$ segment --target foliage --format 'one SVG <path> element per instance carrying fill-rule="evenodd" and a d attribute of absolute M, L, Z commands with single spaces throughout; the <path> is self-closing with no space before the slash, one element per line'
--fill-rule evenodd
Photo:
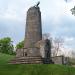
<path fill-rule="evenodd" d="M 8 54 L 13 54 L 13 50 L 14 48 L 10 37 L 7 37 L 0 39 L 0 52 Z"/>
<path fill-rule="evenodd" d="M 24 41 L 19 42 L 16 46 L 16 49 L 20 49 L 24 47 Z"/>
<path fill-rule="evenodd" d="M 9 61 L 15 57 L 14 55 L 4 54 L 6 53 L 0 53 L 0 66 L 3 65 L 8 64 Z"/>
<path fill-rule="evenodd" d="M 75 5 L 74 8 L 71 9 L 72 15 L 74 15 L 75 17 Z"/>

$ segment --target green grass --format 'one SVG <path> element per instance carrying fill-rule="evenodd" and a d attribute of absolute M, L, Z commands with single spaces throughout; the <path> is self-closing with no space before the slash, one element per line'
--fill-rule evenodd
<path fill-rule="evenodd" d="M 45 64 L 29 64 L 31 65 L 27 64 L 22 64 L 16 65 L 8 64 L 8 61 L 12 59 L 13 58 L 15 57 L 13 56 L 0 53 L 0 75 L 75 75 L 75 68 L 74 67 L 59 65 Z"/>
<path fill-rule="evenodd" d="M 10 61 L 13 57 L 14 59 L 14 56 L 6 54 L 0 53 L 0 66 L 3 65 L 7 64 L 9 60 Z"/>

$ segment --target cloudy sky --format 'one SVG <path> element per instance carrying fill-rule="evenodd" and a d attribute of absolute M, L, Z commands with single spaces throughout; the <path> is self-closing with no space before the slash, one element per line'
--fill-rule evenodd
<path fill-rule="evenodd" d="M 40 0 L 38 1 L 40 1 L 40 8 L 42 16 L 42 27 L 43 33 L 50 33 L 52 37 L 60 37 L 64 38 L 65 42 L 66 45 L 64 46 L 75 49 L 75 16 L 72 15 L 70 10 L 73 6 L 74 8 L 75 2 L 75 0 L 67 0 L 67 3 L 66 0 Z M 5 0 L 0 0 L 0 38 L 6 37 L 8 36 L 12 38 L 14 44 L 15 44 L 24 39 L 25 26 L 26 20 L 26 13 L 29 7 L 34 6 L 37 2 L 38 0 Z"/>

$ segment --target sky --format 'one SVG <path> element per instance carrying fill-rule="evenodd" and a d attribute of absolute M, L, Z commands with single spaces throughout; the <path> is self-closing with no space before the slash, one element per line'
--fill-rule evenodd
<path fill-rule="evenodd" d="M 56 37 L 63 38 L 65 42 L 65 44 L 64 42 L 66 48 L 68 48 L 75 49 L 75 16 L 71 14 L 71 8 L 73 8 L 75 4 L 75 0 L 67 0 L 67 3 L 66 0 L 39 0 L 40 1 L 40 5 L 39 6 L 41 11 L 42 21 L 42 29 L 43 33 L 50 33 L 50 34 L 52 37 Z M 38 1 L 38 0 L 0 0 L 0 38 L 7 37 L 11 37 L 14 44 L 16 44 L 24 39 L 25 35 L 25 31 L 26 17 L 26 13 L 27 11 L 30 7 L 35 5 Z"/>

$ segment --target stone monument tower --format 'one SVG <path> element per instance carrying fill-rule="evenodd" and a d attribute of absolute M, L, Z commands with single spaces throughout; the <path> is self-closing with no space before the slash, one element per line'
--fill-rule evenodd
<path fill-rule="evenodd" d="M 41 63 L 50 63 L 50 58 L 49 60 L 50 56 L 50 47 L 49 43 L 48 45 L 49 41 L 47 42 L 45 41 L 47 40 L 42 40 L 42 33 L 41 18 L 41 14 L 40 9 L 38 5 L 39 5 L 39 1 L 37 4 L 37 5 L 34 6 L 29 8 L 27 12 L 26 22 L 25 37 L 24 48 L 20 49 L 17 49 L 16 52 L 16 57 L 13 61 L 12 59 L 12 63 L 17 64 L 23 63 L 27 64 L 25 63 L 29 64 L 34 63 L 34 64 Z M 43 58 L 42 53 L 43 52 L 45 53 L 43 54 L 44 56 Z M 42 42 L 43 41 L 43 44 L 41 44 Z M 36 46 L 37 45 L 39 46 Z"/>
<path fill-rule="evenodd" d="M 35 48 L 35 44 L 39 41 L 42 40 L 42 33 L 41 20 L 41 14 L 40 9 L 38 5 L 38 4 L 34 6 L 29 8 L 27 12 L 26 23 L 25 36 L 24 50 L 24 52 L 25 52 L 27 56 L 40 56 L 40 48 L 39 50 L 36 46 Z"/>
<path fill-rule="evenodd" d="M 34 6 L 30 8 L 29 9 L 27 12 L 26 26 L 25 37 L 25 41 L 24 48 L 34 47 L 34 44 L 41 40 L 42 40 L 42 33 L 41 20 L 41 15 L 40 8 L 38 6 Z"/>
<path fill-rule="evenodd" d="M 31 63 L 37 63 L 35 64 L 39 63 L 43 63 L 43 60 L 41 56 L 40 50 L 41 49 L 35 46 L 35 45 L 38 41 L 42 40 L 42 34 L 41 19 L 41 14 L 40 9 L 38 5 L 39 5 L 39 1 L 37 4 L 37 5 L 34 6 L 29 8 L 27 12 L 26 22 L 25 37 L 24 48 L 20 49 L 17 49 L 16 52 L 16 58 L 11 62 L 13 63 L 17 63 L 15 64 L 22 63 L 28 63 L 26 64 Z"/>

